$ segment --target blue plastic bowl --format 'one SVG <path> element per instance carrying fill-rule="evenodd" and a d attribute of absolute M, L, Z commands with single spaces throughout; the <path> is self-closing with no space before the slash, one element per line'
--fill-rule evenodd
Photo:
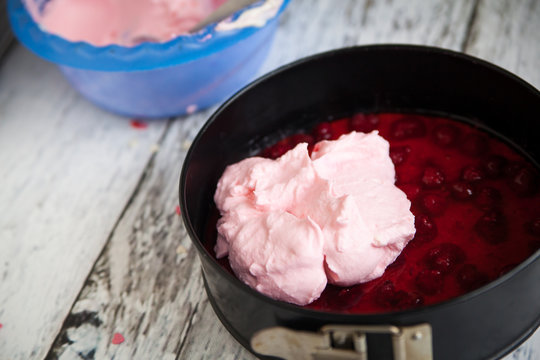
<path fill-rule="evenodd" d="M 96 105 L 116 113 L 132 117 L 151 118 L 179 115 L 208 107 L 228 97 L 245 85 L 252 79 L 268 54 L 278 22 L 278 18 L 290 1 L 284 0 L 277 14 L 262 27 L 248 27 L 226 31 L 217 31 L 214 24 L 193 35 L 184 35 L 164 43 L 145 43 L 132 47 L 114 45 L 97 47 L 85 42 L 71 42 L 55 35 L 42 31 L 29 14 L 21 0 L 8 0 L 8 13 L 14 34 L 25 46 L 38 55 L 57 64 L 74 88 Z M 234 20 L 246 9 L 233 15 Z M 43 5 L 44 0 L 32 0 Z"/>

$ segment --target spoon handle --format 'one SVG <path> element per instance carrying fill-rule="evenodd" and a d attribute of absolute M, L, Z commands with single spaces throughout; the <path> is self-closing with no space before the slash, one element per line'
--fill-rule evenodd
<path fill-rule="evenodd" d="M 193 27 L 189 32 L 191 33 L 196 32 L 200 30 L 206 26 L 212 23 L 222 20 L 231 15 L 237 11 L 260 0 L 228 0 L 213 12 Z"/>

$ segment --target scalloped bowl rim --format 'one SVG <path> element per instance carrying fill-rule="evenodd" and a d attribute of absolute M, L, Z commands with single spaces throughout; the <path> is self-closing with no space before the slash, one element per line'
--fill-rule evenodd
<path fill-rule="evenodd" d="M 133 47 L 129 47 L 117 45 L 95 46 L 83 41 L 79 42 L 73 42 L 42 30 L 38 24 L 32 18 L 21 0 L 8 0 L 7 5 L 10 23 L 13 31 L 19 41 L 39 56 L 57 64 L 76 68 L 101 71 L 125 71 L 148 70 L 167 67 L 189 62 L 221 51 L 247 38 L 276 20 L 284 11 L 291 0 L 282 0 L 280 7 L 274 16 L 266 21 L 263 27 L 248 26 L 234 30 L 220 31 L 216 29 L 217 23 L 212 24 L 193 34 L 181 35 L 169 41 L 160 43 L 143 43 Z M 239 11 L 232 15 L 232 20 L 237 19 L 243 12 L 260 5 L 256 3 Z"/>

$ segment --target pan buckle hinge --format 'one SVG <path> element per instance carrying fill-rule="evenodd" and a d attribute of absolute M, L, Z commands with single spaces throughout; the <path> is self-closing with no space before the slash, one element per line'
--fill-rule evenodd
<path fill-rule="evenodd" d="M 298 331 L 282 327 L 274 327 L 261 330 L 254 335 L 251 340 L 251 345 L 254 351 L 260 354 L 280 357 L 284 359 L 305 360 L 328 360 L 332 359 L 347 360 L 368 360 L 368 349 L 367 334 L 385 334 L 390 336 L 395 360 L 433 360 L 431 327 L 428 323 L 410 326 L 378 325 L 325 325 L 317 332 Z"/>

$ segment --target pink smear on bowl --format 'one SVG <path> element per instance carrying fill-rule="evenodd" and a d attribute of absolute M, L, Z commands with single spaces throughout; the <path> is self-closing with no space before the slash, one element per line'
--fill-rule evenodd
<path fill-rule="evenodd" d="M 127 46 L 134 46 L 143 42 L 166 42 L 180 35 L 185 34 L 200 21 L 225 2 L 225 0 L 51 0 L 45 4 L 43 11 L 39 11 L 38 7 L 34 1 L 26 1 L 25 4 L 35 21 L 46 31 L 60 36 L 73 42 L 84 41 L 96 46 L 105 46 L 113 44 Z"/>

